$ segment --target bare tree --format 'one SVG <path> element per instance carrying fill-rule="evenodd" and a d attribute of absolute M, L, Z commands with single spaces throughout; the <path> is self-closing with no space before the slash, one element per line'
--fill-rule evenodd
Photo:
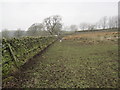
<path fill-rule="evenodd" d="M 77 31 L 78 29 L 77 25 L 71 25 L 70 27 L 71 31 Z"/>
<path fill-rule="evenodd" d="M 95 25 L 95 29 L 100 29 L 101 27 L 101 26 L 100 22 L 96 22 Z"/>
<path fill-rule="evenodd" d="M 108 25 L 110 29 L 117 28 L 118 28 L 118 16 L 111 16 L 113 17 L 109 17 L 108 24 Z"/>
<path fill-rule="evenodd" d="M 115 25 L 114 28 L 118 28 L 118 16 L 114 16 L 114 21 Z"/>
<path fill-rule="evenodd" d="M 48 31 L 51 35 L 56 34 L 56 33 L 59 28 L 59 31 L 62 27 L 61 21 L 61 17 L 59 15 L 55 15 L 44 19 L 43 24 L 44 22 L 45 30 Z M 56 28 L 57 28 L 57 29 L 56 30 Z"/>
<path fill-rule="evenodd" d="M 88 24 L 86 23 L 81 23 L 80 25 L 80 29 L 83 30 L 88 29 Z"/>
<path fill-rule="evenodd" d="M 57 23 L 54 28 L 54 32 L 56 35 L 60 35 L 61 33 L 62 28 L 62 24 L 61 23 Z"/>
<path fill-rule="evenodd" d="M 70 27 L 68 26 L 64 26 L 63 29 L 65 31 L 70 31 Z"/>
<path fill-rule="evenodd" d="M 109 17 L 108 24 L 109 29 L 112 29 L 113 27 L 113 22 L 112 17 Z"/>
<path fill-rule="evenodd" d="M 97 27 L 96 26 L 95 24 L 88 24 L 88 30 L 93 30 Z"/>
<path fill-rule="evenodd" d="M 107 20 L 108 20 L 107 16 L 105 16 L 101 18 L 100 22 L 99 22 L 102 29 L 106 29 L 107 27 Z"/>

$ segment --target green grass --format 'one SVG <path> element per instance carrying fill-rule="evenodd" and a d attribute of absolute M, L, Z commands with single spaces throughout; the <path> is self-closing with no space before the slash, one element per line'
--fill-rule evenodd
<path fill-rule="evenodd" d="M 59 88 L 57 87 L 66 88 L 100 88 L 116 88 L 118 83 L 117 84 L 118 78 L 118 52 L 117 54 L 118 46 L 114 42 L 110 41 L 95 43 L 90 43 L 92 44 L 79 42 L 79 40 L 66 40 L 60 43 L 59 41 L 55 43 L 55 44 L 48 48 L 48 50 L 41 55 L 33 59 L 37 61 L 37 62 L 21 73 L 20 77 L 15 80 L 16 84 L 20 84 L 16 86 L 13 85 L 13 87 L 24 87 L 43 88 Z M 21 82 L 20 80 L 21 78 Z"/>

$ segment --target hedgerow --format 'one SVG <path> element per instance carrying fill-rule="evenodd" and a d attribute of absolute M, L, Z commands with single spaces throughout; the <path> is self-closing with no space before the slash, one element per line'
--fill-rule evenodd
<path fill-rule="evenodd" d="M 48 45 L 52 44 L 56 39 L 55 37 L 23 37 L 19 38 L 7 39 L 3 38 L 2 41 L 2 74 L 3 78 L 5 78 L 9 76 L 10 74 L 18 69 L 27 62 L 27 61 L 38 53 L 45 49 Z"/>

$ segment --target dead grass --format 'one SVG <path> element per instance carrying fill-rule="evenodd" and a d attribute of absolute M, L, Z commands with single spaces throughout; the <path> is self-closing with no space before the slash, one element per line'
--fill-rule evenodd
<path fill-rule="evenodd" d="M 118 37 L 118 32 L 88 32 L 90 33 L 85 33 L 73 35 L 70 35 L 63 38 L 63 40 L 77 39 L 84 38 L 88 38 L 97 39 L 101 39 L 101 37 L 107 38 L 110 37 L 114 37 L 114 38 Z"/>

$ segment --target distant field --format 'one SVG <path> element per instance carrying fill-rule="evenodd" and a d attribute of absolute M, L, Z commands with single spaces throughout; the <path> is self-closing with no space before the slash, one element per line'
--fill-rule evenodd
<path fill-rule="evenodd" d="M 13 84 L 12 83 L 13 87 L 20 87 L 45 88 L 59 88 L 57 87 L 64 88 L 113 88 L 117 88 L 118 86 L 118 52 L 117 33 L 115 32 L 110 32 L 112 33 L 106 32 L 108 33 L 89 33 L 76 35 L 72 35 L 64 37 L 62 42 L 57 41 L 55 44 L 50 47 L 41 56 L 37 56 L 37 57 L 33 59 L 37 62 L 27 66 L 31 66 L 26 70 L 22 71 L 23 72 L 19 75 L 15 77 L 18 79 L 15 79 L 15 85 Z M 110 39 L 106 39 L 105 37 L 113 37 Z M 101 41 L 100 36 L 104 37 Z"/>
<path fill-rule="evenodd" d="M 80 33 L 72 35 L 67 36 L 62 39 L 75 39 L 86 38 L 96 40 L 101 40 L 112 39 L 110 40 L 116 39 L 114 40 L 118 39 L 118 34 L 120 33 L 116 32 L 90 32 L 86 33 Z"/>

